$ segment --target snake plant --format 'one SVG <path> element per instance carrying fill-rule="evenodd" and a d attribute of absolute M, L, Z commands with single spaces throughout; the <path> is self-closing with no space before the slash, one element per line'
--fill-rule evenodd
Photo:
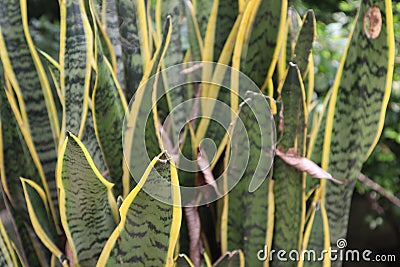
<path fill-rule="evenodd" d="M 376 144 L 381 133 L 391 87 L 394 58 L 394 44 L 391 0 L 362 0 L 333 85 L 321 105 L 314 96 L 314 66 L 312 48 L 316 36 L 314 12 L 307 11 L 303 18 L 284 0 L 167 0 L 60 0 L 59 55 L 55 58 L 35 47 L 29 28 L 27 1 L 1 0 L 0 5 L 0 54 L 1 58 L 0 101 L 0 171 L 3 206 L 0 223 L 0 266 L 320 266 L 341 265 L 341 261 L 333 261 L 326 255 L 319 261 L 300 259 L 284 261 L 272 257 L 272 252 L 313 249 L 318 252 L 336 247 L 336 241 L 346 236 L 350 202 L 357 175 Z M 260 251 L 271 256 L 260 258 Z"/>

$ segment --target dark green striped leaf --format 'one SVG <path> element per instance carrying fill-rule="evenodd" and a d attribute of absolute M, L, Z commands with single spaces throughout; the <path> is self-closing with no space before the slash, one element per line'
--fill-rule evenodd
<path fill-rule="evenodd" d="M 172 30 L 170 43 L 163 59 L 163 63 L 166 68 L 183 62 L 183 54 L 181 42 L 181 2 L 178 0 L 165 0 L 161 2 L 161 21 L 164 23 L 169 14 L 172 18 Z"/>
<path fill-rule="evenodd" d="M 23 120 L 20 126 L 25 128 L 30 134 L 24 137 L 31 139 L 34 146 L 30 152 L 34 149 L 37 154 L 31 157 L 38 157 L 41 163 L 41 168 L 43 168 L 42 179 L 46 179 L 49 187 L 50 191 L 55 193 L 55 180 L 54 176 L 56 160 L 56 146 L 59 131 L 57 114 L 54 109 L 54 100 L 46 77 L 40 78 L 40 72 L 43 68 L 39 58 L 33 58 L 35 51 L 30 50 L 29 44 L 24 33 L 24 29 L 22 24 L 23 18 L 27 19 L 27 14 L 21 11 L 22 7 L 26 12 L 26 1 L 17 2 L 8 0 L 0 2 L 0 20 L 1 34 L 0 38 L 4 43 L 5 47 L 0 48 L 2 50 L 1 57 L 6 77 L 10 79 L 12 87 L 16 94 L 22 96 L 18 100 L 19 106 L 17 109 L 21 114 Z M 52 198 L 54 205 L 57 205 L 57 198 Z M 14 168 L 21 165 L 15 164 Z M 51 193 L 46 190 L 47 195 Z M 11 77 L 15 75 L 15 80 Z M 41 184 L 46 188 L 48 186 Z M 27 149 L 24 153 L 28 153 Z"/>
<path fill-rule="evenodd" d="M 105 9 L 103 6 L 103 11 L 105 14 L 105 19 L 102 23 L 105 29 L 105 32 L 111 44 L 115 58 L 115 62 L 111 59 L 109 59 L 112 64 L 115 71 L 118 82 L 123 90 L 125 89 L 125 85 L 124 66 L 122 58 L 123 54 L 121 37 L 119 29 L 119 19 L 117 9 L 117 0 L 104 0 Z"/>
<path fill-rule="evenodd" d="M 187 20 L 188 34 L 189 41 L 191 54 L 192 56 L 192 60 L 196 61 L 200 61 L 202 57 L 202 41 L 200 33 L 198 24 L 195 16 L 194 9 L 192 3 L 188 0 L 183 0 L 184 4 L 185 12 Z"/>
<path fill-rule="evenodd" d="M 303 19 L 302 25 L 297 37 L 296 45 L 295 46 L 294 53 L 292 56 L 293 63 L 297 64 L 298 68 L 304 80 L 308 72 L 309 61 L 309 57 L 311 53 L 312 46 L 316 36 L 316 24 L 314 12 L 310 9 L 305 15 Z"/>
<path fill-rule="evenodd" d="M 87 98 L 89 91 L 91 75 L 91 65 L 93 45 L 93 40 L 88 18 L 86 14 L 83 0 L 68 0 L 62 2 L 61 13 L 61 42 L 60 46 L 61 86 L 61 90 L 64 96 L 63 130 L 71 132 L 81 137 L 84 127 L 88 107 Z"/>
<path fill-rule="evenodd" d="M 277 63 L 273 61 L 273 56 L 276 50 L 281 48 L 277 46 L 279 36 L 279 31 L 280 27 L 283 27 L 284 21 L 281 17 L 282 13 L 286 14 L 287 3 L 283 1 L 267 0 L 265 1 L 261 1 L 257 9 L 253 23 L 251 27 L 252 30 L 247 44 L 244 44 L 242 58 L 243 58 L 242 67 L 243 72 L 247 75 L 261 88 L 265 80 L 266 80 L 268 71 L 272 64 Z"/>
<path fill-rule="evenodd" d="M 202 39 L 204 40 L 210 15 L 214 1 L 206 0 L 197 0 L 193 1 L 197 21 L 198 21 L 199 28 Z"/>
<path fill-rule="evenodd" d="M 303 187 L 303 174 L 302 172 L 287 164 L 280 157 L 275 157 L 273 172 L 274 186 L 275 217 L 274 220 L 274 236 L 272 248 L 276 251 L 283 250 L 288 251 L 300 249 L 300 236 L 302 229 Z M 279 143 L 280 149 L 285 152 L 292 148 L 294 148 L 296 154 L 302 157 L 306 156 L 305 155 L 306 121 L 305 116 L 305 94 L 300 73 L 296 64 L 290 63 L 286 78 L 281 91 L 281 100 L 283 104 L 283 129 L 280 123 L 281 134 L 283 133 L 282 139 Z M 283 262 L 274 260 L 272 266 L 294 266 L 297 264 L 291 261 Z"/>
<path fill-rule="evenodd" d="M 119 22 L 119 29 L 121 38 L 122 54 L 122 60 L 124 65 L 125 83 L 125 91 L 126 99 L 129 101 L 138 88 L 143 75 L 143 64 L 140 52 L 140 46 L 137 19 L 137 0 L 117 0 L 117 10 Z"/>
<path fill-rule="evenodd" d="M 60 201 L 60 214 L 63 227 L 66 233 L 69 245 L 73 254 L 75 265 L 80 264 L 80 266 L 95 266 L 100 253 L 109 237 L 116 225 L 114 215 L 116 216 L 116 203 L 111 191 L 113 185 L 104 179 L 96 168 L 88 152 L 81 142 L 78 138 L 69 133 L 61 149 L 57 169 L 57 184 L 59 189 Z"/>
<path fill-rule="evenodd" d="M 244 266 L 244 256 L 242 251 L 240 250 L 234 250 L 236 251 L 228 252 L 227 252 L 218 259 L 213 265 L 213 267 L 240 267 Z"/>
<path fill-rule="evenodd" d="M 58 258 L 59 262 L 63 264 L 63 266 L 68 266 L 66 257 L 57 246 L 59 242 L 55 227 L 52 221 L 51 214 L 50 214 L 45 193 L 36 183 L 32 181 L 27 179 L 21 178 L 22 185 L 29 213 L 29 216 L 34 230 L 38 237 L 51 253 Z"/>
<path fill-rule="evenodd" d="M 171 33 L 171 18 L 169 15 L 165 24 L 162 41 L 160 46 L 157 50 L 152 60 L 151 65 L 144 77 L 144 82 L 141 86 L 140 90 L 136 93 L 134 101 L 131 102 L 125 118 L 124 146 L 125 159 L 129 167 L 129 171 L 133 176 L 135 181 L 130 180 L 133 184 L 126 189 L 130 191 L 143 174 L 147 165 L 149 164 L 150 160 L 161 152 L 159 141 L 157 136 L 158 126 L 154 120 L 152 93 L 154 84 L 161 81 L 161 75 L 152 76 L 159 70 L 161 62 L 169 43 L 169 37 Z M 153 78 L 147 80 L 151 75 Z"/>
<path fill-rule="evenodd" d="M 326 205 L 329 221 L 331 246 L 335 250 L 337 239 L 346 237 L 347 228 L 351 199 L 357 177 L 363 163 L 374 147 L 381 133 L 385 113 L 391 88 L 394 58 L 394 43 L 391 1 L 363 0 L 360 5 L 359 15 L 348 45 L 348 49 L 344 54 L 345 60 L 338 69 L 339 72 L 335 81 L 328 111 L 327 132 L 332 134 L 331 140 L 326 137 L 324 150 L 330 148 L 329 155 L 328 171 L 337 179 L 349 181 L 344 187 L 330 182 L 326 183 Z M 369 13 L 369 8 L 375 8 L 374 12 Z M 342 264 L 338 260 L 335 265 Z M 332 123 L 332 129 L 328 123 Z"/>
<path fill-rule="evenodd" d="M 178 179 L 175 167 L 172 162 L 155 158 L 147 168 L 139 183 L 130 193 L 121 205 L 120 211 L 121 221 L 107 242 L 98 262 L 98 266 L 112 266 L 123 264 L 134 266 L 172 266 L 174 262 L 173 257 L 175 247 L 178 237 L 182 214 L 181 207 L 175 206 L 159 201 L 148 194 L 147 192 L 157 193 L 157 195 L 163 199 L 169 199 L 169 203 L 174 203 L 180 206 L 180 193 L 171 185 L 178 186 Z"/>
<path fill-rule="evenodd" d="M 101 147 L 101 145 L 97 140 L 97 135 L 95 129 L 93 111 L 89 108 L 87 115 L 84 131 L 83 131 L 81 140 L 85 147 L 88 151 L 95 164 L 96 167 L 102 174 L 108 170 L 104 159 Z M 106 122 L 108 121 L 103 121 Z"/>
<path fill-rule="evenodd" d="M 272 116 L 270 117 L 260 116 L 268 106 L 265 96 L 256 93 L 252 93 L 241 106 L 239 118 L 236 122 L 232 136 L 231 144 L 232 150 L 227 174 L 228 184 L 238 182 L 233 179 L 241 178 L 236 185 L 228 195 L 229 207 L 228 205 L 227 250 L 230 251 L 240 248 L 242 249 L 248 266 L 261 266 L 264 264 L 256 258 L 257 252 L 264 247 L 266 241 L 268 210 L 269 181 L 266 180 L 269 169 L 272 163 L 272 157 L 275 135 Z M 240 127 L 239 121 L 243 121 L 244 127 Z M 242 215 L 238 220 L 238 214 Z M 250 145 L 250 150 L 246 147 Z M 240 174 L 244 171 L 243 175 Z"/>
<path fill-rule="evenodd" d="M 20 177 L 31 177 L 37 183 L 41 185 L 42 182 L 19 127 L 7 99 L 6 93 L 4 88 L 0 88 L 0 161 L 2 188 L 14 209 L 26 220 L 28 219 L 27 209 L 26 208 L 23 191 L 21 186 Z M 21 166 L 25 166 L 22 169 Z"/>
<path fill-rule="evenodd" d="M 214 55 L 214 62 L 218 62 L 219 59 L 224 46 L 227 39 L 235 22 L 239 12 L 238 1 L 236 0 L 219 0 L 218 12 L 216 26 L 215 36 Z"/>
<path fill-rule="evenodd" d="M 111 180 L 115 185 L 113 189 L 116 196 L 122 195 L 123 158 L 122 141 L 122 130 L 125 113 L 122 97 L 124 97 L 118 89 L 113 78 L 109 63 L 106 60 L 101 51 L 102 51 L 100 44 L 97 41 L 97 78 L 96 87 L 93 93 L 93 105 L 96 135 L 106 162 Z"/>

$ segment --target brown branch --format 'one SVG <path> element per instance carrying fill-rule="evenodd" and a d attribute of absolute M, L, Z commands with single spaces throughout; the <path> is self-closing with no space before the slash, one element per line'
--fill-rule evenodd
<path fill-rule="evenodd" d="M 357 177 L 359 181 L 368 186 L 386 198 L 394 204 L 399 207 L 400 207 L 400 199 L 395 196 L 384 188 L 370 179 L 368 177 L 361 173 L 359 173 Z"/>

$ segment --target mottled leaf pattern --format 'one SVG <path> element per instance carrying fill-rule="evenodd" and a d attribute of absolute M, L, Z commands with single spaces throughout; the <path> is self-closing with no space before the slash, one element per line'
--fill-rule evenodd
<path fill-rule="evenodd" d="M 241 178 L 236 185 L 228 195 L 229 207 L 228 205 L 227 250 L 231 251 L 241 247 L 245 256 L 247 266 L 262 266 L 263 263 L 254 256 L 262 248 L 266 242 L 266 238 L 268 211 L 268 201 L 269 181 L 265 180 L 272 162 L 272 157 L 267 155 L 272 153 L 274 134 L 273 123 L 273 117 L 267 118 L 258 114 L 266 114 L 261 109 L 266 108 L 266 98 L 261 94 L 252 93 L 248 99 L 242 105 L 239 115 L 240 120 L 244 123 L 244 128 L 239 125 L 237 120 L 232 136 L 230 163 L 227 174 L 228 184 L 237 182 L 233 178 Z M 251 185 L 255 182 L 258 184 L 262 182 L 260 186 L 255 190 L 250 191 Z M 246 142 L 250 146 L 249 155 L 246 148 Z M 241 214 L 241 220 L 238 219 L 238 214 Z M 266 126 L 260 129 L 260 125 Z M 239 175 L 244 171 L 243 176 Z"/>
<path fill-rule="evenodd" d="M 125 114 L 124 100 L 116 85 L 112 75 L 112 70 L 110 69 L 110 65 L 106 60 L 101 51 L 102 51 L 100 44 L 97 41 L 97 78 L 96 87 L 93 93 L 93 106 L 96 132 L 99 143 L 106 162 L 111 180 L 115 185 L 113 189 L 116 196 L 122 195 L 122 178 L 123 172 L 122 167 L 124 163 L 123 161 L 122 140 L 122 131 L 123 121 Z"/>
<path fill-rule="evenodd" d="M 143 65 L 142 58 L 140 53 L 139 32 L 137 21 L 137 0 L 117 0 L 117 10 L 119 22 L 119 29 L 121 38 L 122 54 L 122 60 L 124 65 L 125 83 L 125 89 L 126 99 L 129 101 L 136 91 L 143 76 Z"/>
<path fill-rule="evenodd" d="M 130 193 L 122 204 L 120 209 L 121 221 L 109 239 L 101 255 L 98 266 L 112 266 L 123 264 L 130 266 L 173 266 L 173 252 L 178 236 L 182 213 L 181 208 L 170 205 L 160 201 L 149 195 L 146 191 L 156 193 L 164 199 L 168 199 L 172 203 L 180 204 L 179 195 L 171 185 L 178 185 L 178 179 L 175 167 L 172 162 L 160 160 L 156 157 L 147 168 L 139 183 Z"/>
<path fill-rule="evenodd" d="M 259 5 L 254 16 L 253 25 L 250 26 L 252 30 L 247 44 L 245 43 L 244 51 L 242 56 L 243 60 L 241 70 L 247 75 L 261 88 L 265 80 L 266 80 L 268 71 L 276 62 L 277 57 L 273 61 L 274 51 L 280 48 L 277 45 L 279 36 L 280 27 L 283 27 L 284 22 L 281 18 L 282 14 L 286 14 L 287 2 L 283 1 L 265 0 L 267 1 L 258 1 Z M 260 27 L 257 25 L 268 25 L 268 27 Z"/>
<path fill-rule="evenodd" d="M 63 265 L 68 267 L 67 261 L 65 256 L 57 246 L 59 242 L 55 227 L 52 223 L 51 214 L 50 214 L 45 193 L 36 183 L 32 181 L 27 179 L 21 178 L 22 185 L 32 225 L 38 237 L 51 253 L 58 258 L 59 262 L 64 264 Z"/>
<path fill-rule="evenodd" d="M 274 236 L 272 248 L 278 251 L 282 249 L 287 251 L 300 249 L 300 235 L 302 231 L 302 211 L 304 207 L 303 198 L 303 181 L 304 177 L 302 172 L 284 162 L 281 158 L 275 157 L 273 170 L 274 188 L 275 215 L 274 222 Z M 305 157 L 306 120 L 305 103 L 305 93 L 300 74 L 297 65 L 290 63 L 286 78 L 281 90 L 281 100 L 283 104 L 283 127 L 283 136 L 279 144 L 284 151 L 294 148 L 296 154 Z M 272 266 L 294 266 L 297 264 L 291 261 L 283 262 L 276 260 L 272 262 Z"/>
<path fill-rule="evenodd" d="M 345 60 L 339 68 L 339 72 L 333 88 L 332 96 L 328 110 L 327 128 L 325 137 L 324 150 L 329 152 L 328 171 L 336 178 L 341 180 L 348 179 L 349 183 L 344 186 L 337 185 L 333 183 L 326 183 L 326 205 L 329 221 L 332 248 L 336 248 L 336 241 L 340 238 L 345 238 L 346 234 L 351 198 L 357 176 L 364 161 L 376 144 L 383 126 L 383 120 L 390 93 L 394 58 L 394 43 L 391 1 L 363 0 L 361 4 L 358 18 L 348 46 L 348 50 L 344 52 Z M 369 39 L 364 30 L 364 17 L 368 8 L 374 6 L 379 7 L 382 19 L 380 35 L 375 39 Z M 323 161 L 327 159 L 323 154 Z"/>
<path fill-rule="evenodd" d="M 314 40 L 316 36 L 316 25 L 314 12 L 310 9 L 305 15 L 303 20 L 302 25 L 297 37 L 296 43 L 292 60 L 298 67 L 303 79 L 306 77 L 308 70 L 309 62 L 309 58 Z"/>
<path fill-rule="evenodd" d="M 93 39 L 87 15 L 86 14 L 83 0 L 66 0 L 61 2 L 61 19 L 60 30 L 61 34 L 60 55 L 60 60 L 61 74 L 60 79 L 61 89 L 65 100 L 63 114 L 63 131 L 69 131 L 81 137 L 84 127 L 88 106 L 88 97 L 91 75 L 91 66 L 93 43 Z"/>
<path fill-rule="evenodd" d="M 2 39 L 0 49 L 6 53 L 1 53 L 1 58 L 4 68 L 6 77 L 10 79 L 13 89 L 18 96 L 19 111 L 23 120 L 20 126 L 26 129 L 34 146 L 35 154 L 31 157 L 37 157 L 41 161 L 34 163 L 42 169 L 40 174 L 42 179 L 46 179 L 48 184 L 43 185 L 47 194 L 51 194 L 55 207 L 57 204 L 55 181 L 54 174 L 56 162 L 56 148 L 55 132 L 60 130 L 53 127 L 50 118 L 58 116 L 52 113 L 50 106 L 54 106 L 54 100 L 51 95 L 44 94 L 49 82 L 40 79 L 38 70 L 41 66 L 40 61 L 34 61 L 33 55 L 29 49 L 27 40 L 22 25 L 22 16 L 27 16 L 26 13 L 21 12 L 21 8 L 26 5 L 25 1 L 18 2 L 12 1 L 0 1 L 0 22 L 1 30 L 0 39 Z M 29 138 L 26 134 L 24 138 Z"/>
<path fill-rule="evenodd" d="M 57 183 L 60 193 L 60 212 L 62 224 L 66 233 L 69 244 L 73 253 L 75 264 L 79 264 L 82 266 L 95 266 L 98 258 L 108 238 L 116 226 L 115 219 L 113 215 L 116 210 L 116 203 L 111 191 L 112 184 L 104 179 L 94 165 L 93 161 L 90 157 L 88 152 L 80 141 L 76 137 L 69 133 L 62 147 L 57 167 Z"/>

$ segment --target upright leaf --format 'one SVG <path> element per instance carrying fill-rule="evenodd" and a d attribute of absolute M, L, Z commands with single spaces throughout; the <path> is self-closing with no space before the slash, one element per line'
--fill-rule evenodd
<path fill-rule="evenodd" d="M 56 162 L 56 147 L 59 135 L 59 124 L 51 89 L 39 57 L 31 39 L 28 27 L 26 1 L 0 1 L 0 42 L 1 58 L 4 68 L 5 76 L 10 82 L 13 90 L 17 98 L 14 102 L 14 114 L 22 119 L 18 121 L 19 126 L 24 130 L 23 135 L 27 144 L 32 157 L 42 180 L 42 185 L 48 197 L 53 201 L 50 205 L 55 219 L 56 210 L 52 204 L 57 205 L 55 182 L 54 174 Z"/>
<path fill-rule="evenodd" d="M 193 3 L 197 21 L 198 21 L 199 28 L 201 36 L 204 40 L 205 37 L 208 23 L 213 4 L 214 1 L 204 0 L 194 0 Z"/>
<path fill-rule="evenodd" d="M 282 250 L 288 251 L 295 250 L 300 251 L 300 246 L 303 222 L 304 210 L 303 186 L 304 182 L 305 174 L 284 162 L 281 158 L 275 157 L 273 172 L 274 186 L 274 196 L 275 208 L 273 250 L 277 251 Z M 280 149 L 286 152 L 292 148 L 296 154 L 303 157 L 305 156 L 306 120 L 305 94 L 300 72 L 296 64 L 290 63 L 286 78 L 281 90 L 281 100 L 283 104 L 283 128 L 280 124 L 280 130 L 284 132 L 282 138 L 279 143 Z M 274 260 L 271 266 L 295 266 L 295 262 L 290 261 L 284 262 Z"/>
<path fill-rule="evenodd" d="M 174 262 L 173 256 L 178 237 L 182 214 L 180 203 L 180 199 L 179 184 L 176 170 L 173 162 L 169 160 L 165 161 L 155 157 L 147 168 L 139 183 L 129 194 L 120 207 L 120 213 L 121 221 L 107 242 L 103 250 L 99 260 L 97 266 L 114 266 L 120 264 L 124 264 L 132 266 L 173 266 Z M 169 204 L 162 202 L 149 195 L 147 192 L 155 193 L 160 197 L 177 206 L 173 206 Z"/>
<path fill-rule="evenodd" d="M 143 78 L 140 89 L 135 96 L 135 100 L 131 102 L 126 114 L 124 129 L 124 153 L 125 159 L 130 169 L 124 169 L 123 184 L 124 182 L 124 197 L 134 188 L 129 185 L 135 185 L 143 174 L 147 165 L 149 164 L 150 160 L 161 152 L 160 148 L 162 145 L 159 141 L 159 126 L 157 110 L 157 106 L 153 101 L 153 95 L 155 89 L 160 81 L 161 77 L 156 73 L 160 68 L 161 61 L 165 54 L 166 49 L 168 46 L 171 34 L 171 17 L 168 16 L 164 27 L 163 36 L 160 47 L 157 50 Z M 131 173 L 136 181 L 131 181 L 130 177 Z M 156 75 L 150 79 L 149 79 L 152 75 Z"/>
<path fill-rule="evenodd" d="M 34 182 L 30 180 L 22 178 L 21 180 L 23 189 L 32 225 L 38 237 L 51 253 L 58 258 L 59 262 L 64 266 L 68 266 L 67 260 L 65 256 L 58 247 L 57 244 L 59 243 L 58 238 L 54 224 L 52 224 L 51 216 L 44 191 Z"/>
<path fill-rule="evenodd" d="M 235 23 L 235 21 L 239 13 L 239 8 L 237 0 L 224 0 L 226 1 L 219 0 L 218 12 L 216 25 L 214 53 L 214 62 L 218 61 L 226 41 Z"/>
<path fill-rule="evenodd" d="M 2 220 L 0 220 L 0 265 L 3 266 L 18 266 L 17 262 L 17 258 L 11 241 L 8 236 L 7 232 L 2 222 Z"/>
<path fill-rule="evenodd" d="M 91 76 L 91 63 L 93 56 L 93 40 L 92 33 L 87 15 L 85 11 L 85 5 L 83 0 L 64 0 L 60 2 L 60 13 L 61 17 L 60 24 L 60 65 L 61 69 L 60 78 L 61 91 L 64 97 L 63 123 L 62 132 L 69 131 L 80 137 L 82 136 L 86 119 L 88 107 L 88 98 Z M 62 135 L 61 142 L 64 140 Z"/>
<path fill-rule="evenodd" d="M 266 1 L 256 1 L 248 27 L 248 41 L 244 40 L 244 46 L 242 54 L 243 61 L 241 69 L 261 88 L 267 78 L 267 73 L 269 79 L 271 78 L 278 56 L 283 37 L 285 21 L 287 9 L 287 0 L 281 1 L 268 0 Z M 260 25 L 269 25 L 264 27 Z"/>
<path fill-rule="evenodd" d="M 61 149 L 57 167 L 57 183 L 59 190 L 61 221 L 67 237 L 68 242 L 72 252 L 74 263 L 83 266 L 95 266 L 96 262 L 108 238 L 114 229 L 116 224 L 116 203 L 111 190 L 113 185 L 104 179 L 96 168 L 88 152 L 79 139 L 73 135 L 69 133 Z"/>
<path fill-rule="evenodd" d="M 122 195 L 123 192 L 122 187 L 123 164 L 122 135 L 122 129 L 125 112 L 127 105 L 120 89 L 118 88 L 112 72 L 111 67 L 107 60 L 104 56 L 99 42 L 97 40 L 97 79 L 96 86 L 93 93 L 93 106 L 96 135 L 106 162 L 109 173 L 112 181 L 115 185 L 114 190 L 115 195 Z"/>
<path fill-rule="evenodd" d="M 121 35 L 119 29 L 119 19 L 117 9 L 117 4 L 118 0 L 104 0 L 103 2 L 105 6 L 103 8 L 105 15 L 105 19 L 103 22 L 103 27 L 105 28 L 105 32 L 111 44 L 112 52 L 112 57 L 113 58 L 109 59 L 113 67 L 113 71 L 116 75 L 119 84 L 124 91 L 125 85 L 124 66 L 122 58 L 123 57 L 123 53 Z"/>
<path fill-rule="evenodd" d="M 362 0 L 354 29 L 351 35 L 335 80 L 331 99 L 328 108 L 322 162 L 322 167 L 326 168 L 336 178 L 341 180 L 348 179 L 349 181 L 344 187 L 330 182 L 326 182 L 326 205 L 329 221 L 331 246 L 335 250 L 337 239 L 346 237 L 351 198 L 357 177 L 363 163 L 375 146 L 381 133 L 384 121 L 384 117 L 391 89 L 394 61 L 394 39 L 391 1 Z M 334 265 L 340 265 L 341 261 L 337 261 Z"/>
<path fill-rule="evenodd" d="M 142 24 L 138 15 L 138 2 L 143 0 L 117 0 L 117 10 L 119 22 L 119 29 L 121 37 L 122 55 L 122 60 L 124 64 L 125 84 L 125 89 L 126 99 L 129 101 L 138 88 L 144 72 L 144 63 L 142 59 L 142 48 L 140 42 L 139 33 L 145 25 Z"/>
<path fill-rule="evenodd" d="M 268 106 L 265 97 L 261 94 L 252 93 L 241 106 L 239 117 L 236 121 L 232 135 L 231 143 L 230 158 L 226 177 L 228 185 L 237 182 L 237 183 L 227 196 L 228 201 L 226 209 L 228 213 L 227 220 L 227 251 L 231 251 L 240 248 L 242 249 L 248 266 L 262 266 L 262 262 L 258 260 L 256 256 L 258 251 L 263 248 L 267 241 L 268 198 L 269 190 L 269 181 L 266 180 L 269 169 L 272 163 L 272 157 L 275 133 L 272 115 L 270 117 L 260 116 Z M 242 214 L 240 220 L 236 215 Z M 243 121 L 243 126 L 238 122 Z"/>
<path fill-rule="evenodd" d="M 298 34 L 294 50 L 294 54 L 292 55 L 292 59 L 293 63 L 297 64 L 303 79 L 307 76 L 307 74 L 309 67 L 309 57 L 311 52 L 312 46 L 316 36 L 316 24 L 314 12 L 310 9 L 304 16 L 301 28 Z"/>

